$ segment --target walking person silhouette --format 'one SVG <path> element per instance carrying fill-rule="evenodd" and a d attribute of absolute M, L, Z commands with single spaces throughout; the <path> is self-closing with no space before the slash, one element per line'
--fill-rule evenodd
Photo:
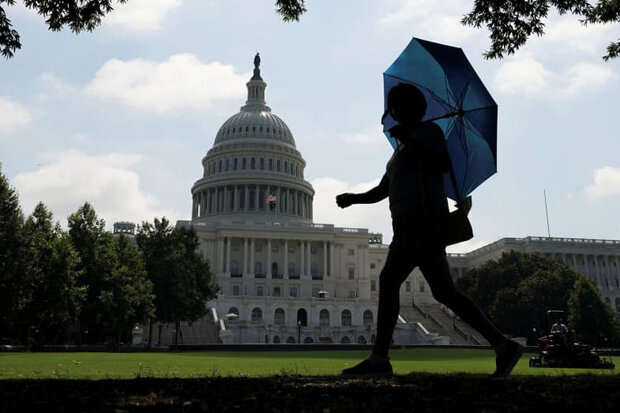
<path fill-rule="evenodd" d="M 392 220 L 393 238 L 384 267 L 379 275 L 379 296 L 376 339 L 371 355 L 365 360 L 353 367 L 343 370 L 342 375 L 392 374 L 392 366 L 389 360 L 388 353 L 399 311 L 399 288 L 415 267 L 419 267 L 431 289 L 434 298 L 451 309 L 460 318 L 474 328 L 494 347 L 496 355 L 496 369 L 492 377 L 505 377 L 510 373 L 522 354 L 523 348 L 517 343 L 504 337 L 471 299 L 456 289 L 452 280 L 445 250 L 445 244 L 438 234 L 437 227 L 449 214 L 448 204 L 443 185 L 443 173 L 450 171 L 450 160 L 443 132 L 435 122 L 422 122 L 427 106 L 424 96 L 418 88 L 410 84 L 400 83 L 388 91 L 387 110 L 382 120 L 389 114 L 397 123 L 389 132 L 399 143 L 386 168 L 386 172 L 377 186 L 364 193 L 343 193 L 336 197 L 337 206 L 344 208 L 357 204 L 369 204 L 378 202 L 388 197 Z"/>

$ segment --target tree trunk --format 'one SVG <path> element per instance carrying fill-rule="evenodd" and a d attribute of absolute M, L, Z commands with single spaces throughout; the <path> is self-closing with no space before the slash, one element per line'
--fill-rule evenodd
<path fill-rule="evenodd" d="M 78 339 L 77 346 L 78 350 L 81 348 L 82 342 L 83 327 L 81 321 L 79 321 L 78 324 L 79 324 L 78 329 Z"/>
<path fill-rule="evenodd" d="M 175 324 L 176 325 L 175 332 L 174 343 L 174 347 L 175 351 L 177 350 L 179 333 L 180 327 L 180 322 L 178 319 Z"/>
<path fill-rule="evenodd" d="M 149 351 L 150 350 L 152 349 L 152 343 L 153 325 L 153 317 L 149 318 L 149 328 L 148 343 L 147 347 Z"/>

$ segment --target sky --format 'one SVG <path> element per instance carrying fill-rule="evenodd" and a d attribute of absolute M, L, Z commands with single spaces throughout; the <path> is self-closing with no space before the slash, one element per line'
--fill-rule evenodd
<path fill-rule="evenodd" d="M 458 21 L 472 6 L 472 0 L 385 0 L 307 1 L 308 12 L 297 22 L 285 22 L 275 13 L 274 0 L 129 0 L 103 19 L 103 24 L 92 33 L 49 32 L 43 18 L 20 4 L 5 9 L 24 44 L 13 59 L 0 61 L 0 160 L 2 171 L 18 191 L 25 216 L 42 200 L 65 228 L 68 216 L 88 200 L 110 229 L 115 221 L 141 222 L 164 216 L 173 221 L 191 218 L 191 185 L 202 176 L 201 159 L 212 146 L 218 128 L 244 104 L 255 52 L 261 52 L 261 75 L 267 83 L 266 99 L 273 112 L 287 123 L 307 164 L 304 177 L 315 187 L 314 221 L 383 233 L 385 243 L 392 239 L 388 201 L 340 210 L 333 199 L 338 193 L 366 191 L 378 183 L 392 150 L 382 132 L 383 90 L 382 74 L 414 37 L 461 47 L 499 106 L 497 173 L 474 191 L 471 217 L 475 238 L 449 248 L 449 252 L 466 252 L 503 237 L 547 236 L 544 193 L 546 193 L 551 237 L 620 239 L 620 134 L 618 126 L 620 94 L 620 60 L 602 61 L 607 43 L 618 38 L 620 24 L 582 27 L 574 17 L 551 15 L 546 24 L 546 35 L 532 39 L 517 53 L 502 60 L 485 60 L 482 53 L 489 48 L 488 30 L 465 27 Z"/>

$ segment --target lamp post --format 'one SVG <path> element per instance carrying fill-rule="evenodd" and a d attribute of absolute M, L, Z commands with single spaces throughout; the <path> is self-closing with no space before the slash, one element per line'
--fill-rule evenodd
<path fill-rule="evenodd" d="M 297 321 L 298 333 L 298 344 L 301 344 L 301 330 L 302 324 L 301 320 L 299 320 Z"/>

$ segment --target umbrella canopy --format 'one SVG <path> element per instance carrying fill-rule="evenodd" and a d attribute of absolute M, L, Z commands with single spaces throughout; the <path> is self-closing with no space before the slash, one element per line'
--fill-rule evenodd
<path fill-rule="evenodd" d="M 422 121 L 433 120 L 443 129 L 456 178 L 458 191 L 455 195 L 448 173 L 444 178 L 444 187 L 447 196 L 456 201 L 464 199 L 478 186 L 496 172 L 497 105 L 477 75 L 461 49 L 414 38 L 394 62 L 384 73 L 384 89 L 385 107 L 387 111 L 387 95 L 390 89 L 400 83 L 406 83 L 414 85 L 422 91 L 427 101 L 427 112 Z M 389 114 L 384 118 L 384 132 L 395 149 L 397 141 L 390 135 L 389 129 L 396 124 Z"/>

